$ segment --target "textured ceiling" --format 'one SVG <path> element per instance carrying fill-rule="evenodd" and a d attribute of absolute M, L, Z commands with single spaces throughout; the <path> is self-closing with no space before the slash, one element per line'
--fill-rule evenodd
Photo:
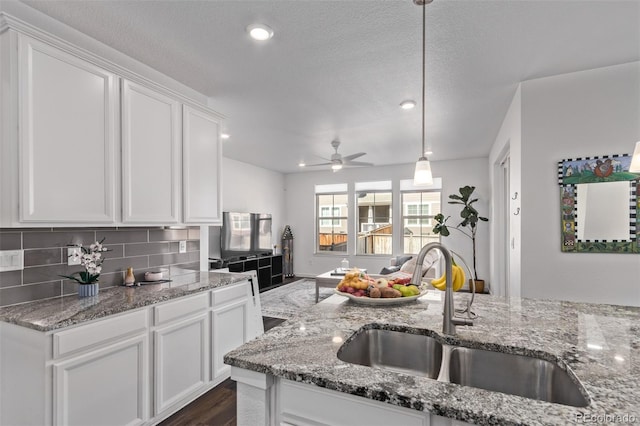
<path fill-rule="evenodd" d="M 382 165 L 414 162 L 420 154 L 420 108 L 405 112 L 397 106 L 404 99 L 414 99 L 421 105 L 421 11 L 411 0 L 309 1 L 76 1 L 23 1 L 31 6 L 211 97 L 211 106 L 228 117 L 226 125 L 231 137 L 224 145 L 224 156 L 286 173 L 298 171 L 297 162 L 321 162 L 332 154 L 331 140 L 337 136 L 342 142 L 340 153 L 368 152 L 360 160 Z M 537 0 L 436 0 L 427 7 L 427 145 L 433 148 L 432 160 L 441 160 L 487 156 L 519 81 L 640 60 L 640 0 Z M 267 23 L 276 33 L 270 42 L 259 44 L 248 39 L 244 28 L 251 23 Z"/>

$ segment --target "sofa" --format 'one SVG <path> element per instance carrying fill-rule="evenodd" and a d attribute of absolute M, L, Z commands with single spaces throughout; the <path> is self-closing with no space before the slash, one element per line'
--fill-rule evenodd
<path fill-rule="evenodd" d="M 415 269 L 418 258 L 410 255 L 400 255 L 391 259 L 390 265 L 383 267 L 380 273 L 382 275 L 387 275 L 401 272 L 412 275 Z M 431 251 L 427 253 L 422 264 L 422 278 L 435 278 L 440 276 L 440 254 L 434 251 Z"/>

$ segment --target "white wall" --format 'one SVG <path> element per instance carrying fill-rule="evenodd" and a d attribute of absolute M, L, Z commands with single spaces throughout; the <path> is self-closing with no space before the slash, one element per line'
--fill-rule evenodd
<path fill-rule="evenodd" d="M 557 179 L 557 162 L 567 158 L 612 154 L 631 153 L 636 141 L 640 140 L 640 62 L 614 66 L 533 80 L 522 83 L 522 264 L 522 295 L 526 297 L 555 299 L 640 306 L 640 255 L 633 254 L 562 253 L 560 247 L 560 200 Z"/>
<path fill-rule="evenodd" d="M 491 271 L 490 276 L 492 283 L 492 294 L 504 296 L 517 297 L 521 296 L 521 216 L 518 212 L 521 202 L 521 130 L 521 87 L 519 84 L 490 153 L 489 158 L 492 191 L 490 224 L 491 234 L 490 250 L 493 255 L 490 267 Z M 510 163 L 509 174 L 509 193 L 505 195 L 502 162 L 507 154 Z M 506 288 L 506 274 L 505 263 L 508 263 L 508 275 L 509 289 Z M 504 226 L 505 220 L 509 224 L 507 233 Z M 508 203 L 508 210 L 504 207 Z"/>
<path fill-rule="evenodd" d="M 285 183 L 284 174 L 223 157 L 222 164 L 223 169 L 222 186 L 222 205 L 224 211 L 231 211 L 255 213 L 270 213 L 272 217 L 272 243 L 278 245 L 278 252 L 281 253 L 281 237 L 285 224 Z M 219 227 L 210 227 L 209 246 L 210 257 L 220 257 L 220 236 Z"/>
<path fill-rule="evenodd" d="M 298 276 L 314 276 L 339 266 L 341 259 L 346 256 L 342 254 L 321 253 L 315 254 L 315 197 L 314 188 L 315 184 L 347 183 L 352 193 L 355 182 L 390 180 L 394 180 L 394 204 L 397 204 L 399 187 L 398 182 L 402 179 L 413 179 L 414 164 L 363 168 L 348 168 L 336 173 L 330 171 L 306 172 L 285 175 L 287 222 L 291 227 L 294 237 L 294 273 Z M 442 178 L 443 214 L 453 216 L 449 223 L 456 225 L 459 210 L 457 206 L 447 204 L 449 194 L 457 193 L 459 187 L 467 185 L 477 186 L 476 193 L 480 200 L 476 205 L 482 216 L 488 216 L 490 191 L 487 158 L 452 161 L 431 162 L 434 176 Z M 482 222 L 477 235 L 478 247 L 478 274 L 480 278 L 488 279 L 489 271 L 489 226 Z M 361 255 L 349 254 L 348 258 L 351 266 L 365 268 L 374 273 L 378 273 L 383 266 L 388 265 L 391 256 L 381 255 Z M 471 241 L 453 230 L 452 235 L 441 240 L 447 247 L 459 253 L 471 264 Z M 400 221 L 398 208 L 394 212 L 394 224 Z"/>

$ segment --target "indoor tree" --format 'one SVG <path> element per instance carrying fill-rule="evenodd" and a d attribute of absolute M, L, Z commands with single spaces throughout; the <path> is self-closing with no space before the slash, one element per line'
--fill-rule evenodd
<path fill-rule="evenodd" d="M 459 216 L 463 219 L 459 224 L 452 228 L 462 233 L 472 241 L 473 265 L 474 280 L 478 281 L 476 269 L 476 234 L 479 221 L 487 222 L 488 218 L 480 216 L 473 204 L 477 202 L 479 198 L 472 198 L 472 195 L 475 190 L 475 186 L 466 186 L 459 188 L 459 194 L 448 195 L 450 199 L 449 204 L 457 204 L 463 206 Z M 450 230 L 446 223 L 450 216 L 445 217 L 440 213 L 434 217 L 437 223 L 433 229 L 433 233 L 445 236 L 450 236 Z"/>

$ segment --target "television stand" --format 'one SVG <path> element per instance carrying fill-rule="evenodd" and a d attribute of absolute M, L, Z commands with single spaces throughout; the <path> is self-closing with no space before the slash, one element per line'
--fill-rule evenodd
<path fill-rule="evenodd" d="M 238 272 L 240 273 L 255 270 L 258 276 L 259 289 L 260 293 L 283 283 L 283 255 L 269 255 L 249 258 L 231 261 L 229 261 L 228 266 L 230 272 Z"/>

